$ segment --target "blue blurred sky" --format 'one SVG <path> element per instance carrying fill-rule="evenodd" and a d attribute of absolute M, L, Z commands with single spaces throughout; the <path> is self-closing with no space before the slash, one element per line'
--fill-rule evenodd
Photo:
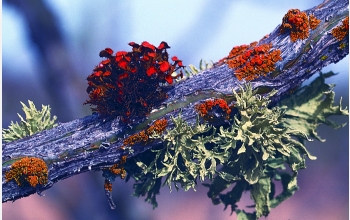
<path fill-rule="evenodd" d="M 283 16 L 289 9 L 294 8 L 305 10 L 320 4 L 322 0 L 299 0 L 289 1 L 266 0 L 262 1 L 250 0 L 223 0 L 219 1 L 201 0 L 173 0 L 169 1 L 155 0 L 151 1 L 137 0 L 122 1 L 102 0 L 97 1 L 77 0 L 45 0 L 57 18 L 67 46 L 70 58 L 74 64 L 78 75 L 81 79 L 81 91 L 87 99 L 86 88 L 86 78 L 101 59 L 98 55 L 100 50 L 110 46 L 114 51 L 121 50 L 130 50 L 127 44 L 131 41 L 138 42 L 147 41 L 156 45 L 165 40 L 172 48 L 168 51 L 171 56 L 175 55 L 183 60 L 184 65 L 193 64 L 198 65 L 200 59 L 216 61 L 227 55 L 233 46 L 250 43 L 258 40 L 275 29 L 281 22 Z M 21 111 L 20 101 L 32 100 L 36 97 L 41 97 L 37 104 L 45 104 L 56 101 L 44 95 L 45 91 L 40 84 L 37 73 L 40 69 L 40 61 L 37 54 L 37 48 L 31 42 L 22 16 L 13 8 L 3 2 L 2 21 L 2 45 L 3 79 L 32 83 L 36 88 L 38 92 L 29 91 L 21 88 L 17 89 L 18 97 L 9 92 L 3 90 L 3 100 L 11 100 L 16 106 L 10 109 L 5 107 L 11 103 L 3 103 L 3 109 L 14 114 L 3 114 L 3 125 L 7 126 L 11 120 L 18 120 L 16 113 Z M 342 96 L 346 97 L 342 105 L 348 105 L 349 81 L 349 62 L 347 57 L 338 63 L 327 67 L 323 71 L 331 70 L 340 73 L 326 82 L 338 84 L 335 89 L 337 96 L 336 101 Z M 151 206 L 139 198 L 140 204 L 147 206 L 138 205 L 139 212 L 156 219 L 162 219 L 162 215 L 175 209 L 177 200 L 187 196 L 180 193 L 169 197 L 160 197 L 161 201 L 167 203 L 173 207 L 158 209 L 150 214 Z M 203 216 L 201 219 L 234 219 L 227 211 L 221 216 L 223 206 L 215 207 L 219 214 L 209 211 L 205 215 L 193 204 L 193 215 Z M 294 214 L 303 214 L 297 206 L 298 200 L 292 200 L 291 206 L 284 206 L 296 208 L 294 213 L 282 209 L 281 213 L 273 215 L 268 219 L 277 219 L 283 216 L 290 217 Z M 60 187 L 56 185 L 47 192 L 48 197 L 38 198 L 36 202 L 42 202 L 50 204 L 50 194 Z M 343 207 L 338 213 L 330 213 L 336 219 L 341 219 L 346 214 Z M 7 213 L 21 212 L 16 207 L 6 203 Z M 347 154 L 335 156 L 335 160 L 346 162 L 348 158 Z M 346 143 L 349 134 L 345 134 L 337 139 L 341 143 Z M 331 212 L 332 208 L 326 209 L 327 204 L 322 204 L 321 209 Z M 85 117 L 87 112 L 82 110 L 77 117 Z M 348 182 L 340 186 L 334 185 L 341 189 L 348 186 Z M 77 106 L 82 107 L 83 100 L 77 100 Z M 67 186 L 59 192 L 63 194 L 70 188 Z M 207 207 L 212 207 L 210 200 L 206 198 Z M 173 219 L 180 214 L 181 210 L 177 213 L 173 213 Z M 346 196 L 336 200 L 346 201 Z M 107 202 L 102 201 L 102 205 L 108 206 Z M 19 206 L 21 200 L 13 204 Z M 166 189 L 161 193 L 168 194 Z M 313 151 L 317 154 L 317 150 L 313 147 Z M 307 161 L 316 165 L 315 161 Z M 73 181 L 82 177 L 74 177 Z M 338 183 L 336 178 L 332 184 Z M 104 182 L 100 177 L 101 186 Z M 66 208 L 62 204 L 58 207 Z M 321 217 L 327 216 L 325 212 Z M 102 190 L 97 192 L 103 194 Z M 82 195 L 73 195 L 77 197 Z M 327 147 L 326 143 L 323 148 Z"/>
<path fill-rule="evenodd" d="M 46 0 L 50 7 L 58 17 L 66 42 L 69 46 L 70 53 L 76 64 L 88 64 L 79 68 L 81 76 L 87 76 L 95 64 L 99 62 L 98 52 L 105 47 L 110 47 L 116 50 L 129 50 L 129 41 L 141 42 L 145 40 L 157 45 L 161 41 L 167 41 L 172 48 L 169 53 L 178 55 L 186 64 L 197 64 L 201 58 L 215 61 L 227 55 L 231 48 L 236 45 L 247 44 L 257 40 L 269 33 L 277 26 L 288 9 L 292 8 L 307 9 L 316 5 L 322 1 L 318 0 L 274 1 L 270 0 L 260 1 L 221 1 L 215 4 L 211 1 L 187 1 L 183 0 L 177 1 L 163 1 L 159 0 L 153 1 L 86 1 L 82 0 L 68 1 Z M 4 66 L 12 65 L 12 67 L 26 69 L 26 73 L 35 78 L 36 67 L 35 50 L 28 40 L 23 20 L 13 8 L 3 4 L 3 34 L 3 56 Z M 22 71 L 14 71 L 15 74 L 22 74 Z"/>

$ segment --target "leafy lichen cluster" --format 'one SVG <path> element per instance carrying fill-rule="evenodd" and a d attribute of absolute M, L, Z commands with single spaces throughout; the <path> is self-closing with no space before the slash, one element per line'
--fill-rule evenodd
<path fill-rule="evenodd" d="M 322 74 L 307 86 L 301 88 L 292 96 L 287 99 L 282 100 L 279 104 L 281 106 L 285 106 L 286 110 L 285 115 L 285 124 L 298 130 L 306 134 L 311 138 L 313 138 L 323 142 L 324 140 L 317 134 L 316 130 L 320 124 L 330 126 L 336 129 L 346 126 L 346 123 L 338 124 L 327 118 L 333 115 L 348 115 L 348 108 L 342 108 L 342 98 L 340 98 L 339 105 L 333 106 L 334 102 L 335 94 L 333 90 L 335 84 L 326 84 L 324 79 L 337 75 L 332 72 L 327 72 L 329 73 Z"/>
<path fill-rule="evenodd" d="M 226 207 L 231 206 L 231 210 L 237 214 L 239 218 L 253 219 L 268 215 L 270 210 L 292 195 L 298 189 L 297 182 L 298 170 L 305 168 L 306 157 L 313 160 L 317 158 L 309 154 L 303 142 L 311 137 L 318 138 L 315 128 L 321 123 L 336 127 L 340 127 L 326 118 L 331 115 L 348 115 L 347 110 L 337 106 L 333 106 L 334 96 L 330 86 L 324 83 L 324 79 L 333 73 L 329 73 L 320 76 L 309 87 L 301 89 L 294 95 L 272 108 L 269 107 L 270 99 L 277 91 L 273 91 L 263 96 L 257 95 L 249 83 L 237 93 L 234 91 L 236 113 L 230 118 L 230 123 L 219 128 L 205 124 L 201 124 L 198 119 L 195 125 L 190 125 L 180 116 L 172 119 L 174 126 L 163 134 L 155 134 L 151 137 L 163 140 L 163 145 L 156 149 L 150 150 L 134 158 L 129 159 L 125 165 L 128 175 L 127 179 L 132 177 L 137 181 L 134 185 L 136 196 L 146 196 L 146 201 L 153 203 L 153 208 L 157 206 L 156 196 L 159 192 L 161 185 L 168 185 L 171 190 L 173 184 L 177 190 L 180 185 L 185 191 L 196 186 L 198 180 L 203 181 L 207 179 L 211 182 L 204 185 L 209 187 L 208 197 L 216 204 L 223 203 Z M 250 192 L 251 197 L 255 204 L 255 212 L 250 213 L 237 209 L 237 205 L 244 191 Z M 275 196 L 275 183 L 281 183 L 283 191 Z M 291 172 L 285 172 L 285 165 L 290 166 Z M 306 103 L 310 103 L 311 107 Z"/>
<path fill-rule="evenodd" d="M 232 172 L 226 172 L 220 176 L 228 180 L 240 179 L 244 178 L 249 184 L 256 184 L 264 172 L 265 166 L 269 158 L 272 159 L 283 157 L 291 160 L 294 157 L 300 157 L 298 161 L 294 160 L 293 164 L 300 164 L 304 162 L 303 158 L 292 154 L 306 155 L 311 159 L 315 159 L 307 151 L 303 144 L 294 140 L 292 136 L 307 136 L 301 132 L 284 126 L 283 123 L 284 110 L 280 107 L 268 108 L 269 98 L 277 92 L 276 89 L 265 96 L 261 96 L 255 93 L 249 84 L 238 95 L 234 90 L 234 95 L 237 101 L 235 105 L 238 109 L 239 114 L 235 115 L 233 121 L 231 128 L 226 130 L 221 127 L 219 135 L 224 143 L 231 143 L 234 152 L 230 159 L 230 164 L 227 169 L 238 170 L 234 167 L 238 166 L 239 173 L 232 175 Z M 298 169 L 292 169 L 295 171 Z"/>
<path fill-rule="evenodd" d="M 210 135 L 205 137 L 200 135 L 209 132 L 212 127 L 200 124 L 198 120 L 196 125 L 193 127 L 186 123 L 182 117 L 172 118 L 174 125 L 174 129 L 168 130 L 166 134 L 162 136 L 154 134 L 152 138 L 159 138 L 164 141 L 164 145 L 159 149 L 155 149 L 147 152 L 135 160 L 129 160 L 125 167 L 128 173 L 132 175 L 137 182 L 135 185 L 135 196 L 143 196 L 147 195 L 146 201 L 151 202 L 155 208 L 157 205 L 156 196 L 159 192 L 162 178 L 165 177 L 164 184 L 168 185 L 170 189 L 173 183 L 178 190 L 178 183 L 186 190 L 195 187 L 198 177 L 203 181 L 205 177 L 211 178 L 215 173 L 217 160 L 223 163 L 230 154 L 216 147 L 209 149 L 205 146 L 213 141 Z"/>
<path fill-rule="evenodd" d="M 8 142 L 23 138 L 24 137 L 29 136 L 41 131 L 55 127 L 57 125 L 55 122 L 57 118 L 56 116 L 51 117 L 51 112 L 50 114 L 51 108 L 48 106 L 42 105 L 42 111 L 37 110 L 33 102 L 28 99 L 29 106 L 27 106 L 21 102 L 23 108 L 22 108 L 25 114 L 26 120 L 19 114 L 18 115 L 21 121 L 20 123 L 11 121 L 11 123 L 8 129 L 2 129 L 2 137 L 5 142 Z"/>

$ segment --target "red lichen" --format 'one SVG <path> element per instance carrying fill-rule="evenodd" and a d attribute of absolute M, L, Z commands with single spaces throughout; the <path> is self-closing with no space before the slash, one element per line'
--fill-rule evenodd
<path fill-rule="evenodd" d="M 227 118 L 230 115 L 231 111 L 231 109 L 235 106 L 233 105 L 229 106 L 225 100 L 221 99 L 208 99 L 203 103 L 197 104 L 195 107 L 195 109 L 199 112 L 200 116 L 206 119 L 214 118 L 213 117 L 212 113 L 211 115 L 210 113 L 214 106 L 218 106 L 226 115 Z"/>
<path fill-rule="evenodd" d="M 124 140 L 124 146 L 131 146 L 137 143 L 148 143 L 149 137 L 153 134 L 155 133 L 160 134 L 164 132 L 167 125 L 167 120 L 165 119 L 160 119 L 158 120 L 157 120 L 150 126 L 146 129 L 135 134 L 131 135 Z"/>
<path fill-rule="evenodd" d="M 99 55 L 104 58 L 94 69 L 92 74 L 87 77 L 88 83 L 87 91 L 90 99 L 84 103 L 93 106 L 92 110 L 97 112 L 104 116 L 110 115 L 113 116 L 122 116 L 123 121 L 127 121 L 129 117 L 137 116 L 142 117 L 148 115 L 153 107 L 165 100 L 167 97 L 166 92 L 168 88 L 161 85 L 165 83 L 172 84 L 174 78 L 182 77 L 182 72 L 174 76 L 170 75 L 174 72 L 184 67 L 181 60 L 174 56 L 170 62 L 169 57 L 166 49 L 170 48 L 166 42 L 163 42 L 157 47 L 145 41 L 140 45 L 134 42 L 128 43 L 132 48 L 132 52 L 118 51 L 113 57 L 113 51 L 109 47 L 101 51 Z"/>
<path fill-rule="evenodd" d="M 244 79 L 247 80 L 252 80 L 257 78 L 262 75 L 265 76 L 269 73 L 275 70 L 275 62 L 282 60 L 280 50 L 271 50 L 272 46 L 271 44 L 263 44 L 257 46 L 258 42 L 254 42 L 249 45 L 244 45 L 233 47 L 228 57 L 224 58 L 223 62 L 226 62 L 230 68 L 235 68 L 235 76 L 240 80 Z"/>
<path fill-rule="evenodd" d="M 42 159 L 33 157 L 26 157 L 17 161 L 12 164 L 10 170 L 5 173 L 5 177 L 7 182 L 12 180 L 13 178 L 19 186 L 24 186 L 29 184 L 30 186 L 35 187 L 39 184 L 43 185 L 47 183 L 48 181 L 48 169 L 46 164 Z"/>
<path fill-rule="evenodd" d="M 334 38 L 335 38 L 339 41 L 343 40 L 346 35 L 348 35 L 349 31 L 349 18 L 348 16 L 342 21 L 342 25 L 340 25 L 336 27 L 332 30 L 332 34 Z"/>

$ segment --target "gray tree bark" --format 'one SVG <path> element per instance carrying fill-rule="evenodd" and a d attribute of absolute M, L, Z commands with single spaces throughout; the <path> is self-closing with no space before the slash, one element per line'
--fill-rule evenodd
<path fill-rule="evenodd" d="M 51 187 L 56 182 L 83 172 L 100 170 L 119 161 L 122 155 L 129 154 L 121 148 L 124 138 L 143 129 L 154 120 L 165 117 L 169 122 L 168 127 L 172 127 L 170 116 L 177 117 L 180 112 L 183 118 L 189 123 L 194 123 L 198 115 L 193 106 L 201 100 L 214 97 L 228 97 L 232 94 L 232 90 L 238 90 L 245 81 L 238 81 L 234 74 L 234 69 L 231 69 L 225 64 L 204 71 L 174 85 L 168 93 L 169 98 L 156 109 L 146 118 L 134 120 L 130 125 L 122 125 L 119 118 L 103 118 L 96 114 L 61 124 L 52 129 L 43 131 L 32 136 L 4 144 L 2 154 L 3 165 L 2 169 L 3 193 L 2 202 L 11 201 L 36 193 L 40 193 Z M 320 71 L 323 67 L 341 60 L 349 53 L 348 42 L 348 35 L 340 42 L 330 34 L 332 29 L 341 24 L 348 14 L 348 0 L 337 0 L 335 1 L 326 1 L 320 5 L 305 11 L 308 15 L 313 14 L 322 21 L 317 28 L 310 32 L 308 39 L 292 42 L 288 34 L 280 34 L 280 25 L 273 30 L 270 35 L 258 43 L 272 43 L 274 49 L 281 50 L 282 61 L 278 62 L 276 66 L 276 71 L 273 76 L 261 77 L 252 81 L 252 86 L 262 94 L 266 93 L 274 89 L 278 90 L 277 94 L 273 97 L 272 104 L 277 102 L 298 86 L 304 81 Z M 42 158 L 46 163 L 49 169 L 48 184 L 36 187 L 20 187 L 13 181 L 6 182 L 5 172 L 9 170 L 12 162 L 24 156 Z M 147 145 L 140 144 L 133 146 L 134 154 L 128 157 L 136 155 L 162 143 L 155 141 Z M 346 48 L 340 48 L 340 43 L 346 43 Z"/>

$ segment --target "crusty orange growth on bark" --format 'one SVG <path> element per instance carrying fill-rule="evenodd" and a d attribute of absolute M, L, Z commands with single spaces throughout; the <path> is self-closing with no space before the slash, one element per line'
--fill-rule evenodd
<path fill-rule="evenodd" d="M 309 25 L 312 30 L 316 29 L 316 28 L 319 24 L 321 21 L 322 20 L 317 19 L 312 13 L 309 17 Z"/>
<path fill-rule="evenodd" d="M 340 41 L 347 35 L 348 35 L 349 31 L 349 17 L 347 17 L 342 21 L 342 25 L 338 26 L 332 30 L 332 33 L 333 37 L 334 37 Z"/>
<path fill-rule="evenodd" d="M 127 157 L 128 156 L 124 155 L 119 162 L 115 164 L 111 167 L 108 169 L 110 170 L 112 174 L 116 175 L 120 175 L 121 179 L 124 179 L 126 176 L 126 172 L 123 166 L 126 162 Z M 110 187 L 110 189 L 109 191 L 112 191 L 112 185 L 110 182 L 110 186 L 105 182 L 105 190 L 106 188 L 106 187 Z"/>
<path fill-rule="evenodd" d="M 112 192 L 113 187 L 111 182 L 107 179 L 105 179 L 104 187 L 105 189 L 106 190 L 110 192 Z"/>
<path fill-rule="evenodd" d="M 131 146 L 137 143 L 147 143 L 148 140 L 150 135 L 151 135 L 154 133 L 160 134 L 164 132 L 167 125 L 167 120 L 165 119 L 161 119 L 157 120 L 149 127 L 145 130 L 141 131 L 138 133 L 131 135 L 124 140 L 124 145 L 127 146 Z"/>
<path fill-rule="evenodd" d="M 320 21 L 321 20 L 317 19 L 314 15 L 307 16 L 306 12 L 302 12 L 298 9 L 290 9 L 287 13 L 283 18 L 282 20 L 282 24 L 280 28 L 280 33 L 284 34 L 285 33 L 290 33 L 290 37 L 293 42 L 294 42 L 299 39 L 303 40 L 309 37 L 309 27 L 313 30 L 319 25 Z"/>
<path fill-rule="evenodd" d="M 13 163 L 9 171 L 5 173 L 5 177 L 7 181 L 11 181 L 13 178 L 19 186 L 24 186 L 28 184 L 33 187 L 35 187 L 39 184 L 43 185 L 47 183 L 48 181 L 48 169 L 46 164 L 42 159 L 33 157 L 25 157 Z"/>
<path fill-rule="evenodd" d="M 265 76 L 269 73 L 275 70 L 275 62 L 282 60 L 280 50 L 271 50 L 273 44 L 265 44 L 257 45 L 257 42 L 254 42 L 249 45 L 244 45 L 233 47 L 229 55 L 225 60 L 230 68 L 235 68 L 235 76 L 240 80 L 244 79 L 247 80 L 252 80 L 257 78 L 261 76 Z"/>

